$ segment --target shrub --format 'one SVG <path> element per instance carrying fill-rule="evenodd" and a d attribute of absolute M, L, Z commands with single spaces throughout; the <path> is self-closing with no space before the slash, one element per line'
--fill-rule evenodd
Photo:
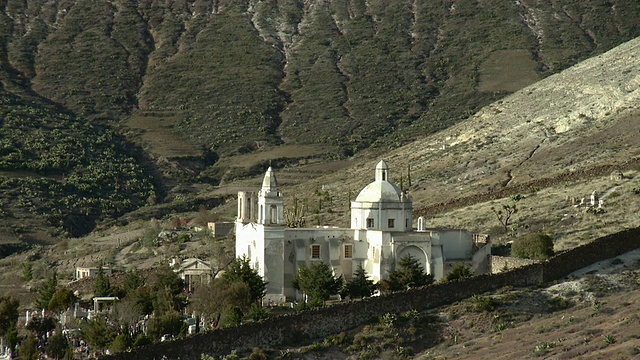
<path fill-rule="evenodd" d="M 474 311 L 479 312 L 489 312 L 495 310 L 496 305 L 497 307 L 501 303 L 497 300 L 488 296 L 475 295 L 471 297 L 471 301 L 474 305 Z"/>
<path fill-rule="evenodd" d="M 444 277 L 445 281 L 449 281 L 467 278 L 473 276 L 473 275 L 470 269 L 463 263 L 456 263 L 454 266 L 453 270 Z"/>
<path fill-rule="evenodd" d="M 548 235 L 540 233 L 532 233 L 516 239 L 512 245 L 512 255 L 516 257 L 523 258 L 541 260 L 545 260 L 554 255 L 553 246 L 553 241 Z"/>
<path fill-rule="evenodd" d="M 424 267 L 417 259 L 410 255 L 405 255 L 400 260 L 396 269 L 391 271 L 388 278 L 380 282 L 380 288 L 382 292 L 390 292 L 407 290 L 414 287 L 418 287 L 432 284 L 434 282 L 434 278 L 432 274 L 428 274 L 424 271 Z"/>

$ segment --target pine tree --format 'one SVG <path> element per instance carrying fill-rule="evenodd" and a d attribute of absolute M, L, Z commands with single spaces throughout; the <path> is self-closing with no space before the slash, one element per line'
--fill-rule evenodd
<path fill-rule="evenodd" d="M 473 274 L 469 268 L 462 263 L 458 263 L 454 265 L 454 267 L 451 272 L 446 275 L 444 279 L 447 281 L 449 281 L 467 278 L 473 276 Z"/>
<path fill-rule="evenodd" d="M 95 282 L 94 289 L 94 294 L 99 297 L 104 296 L 111 296 L 113 292 L 109 279 L 105 276 L 102 264 L 100 264 L 98 270 Z"/>
<path fill-rule="evenodd" d="M 359 265 L 352 279 L 348 282 L 346 284 L 342 292 L 342 296 L 348 296 L 351 298 L 361 298 L 370 296 L 376 291 L 376 286 L 373 281 L 369 279 L 367 274 L 363 267 Z"/>
<path fill-rule="evenodd" d="M 55 293 L 57 289 L 58 282 L 57 281 L 57 273 L 55 269 L 51 272 L 51 275 L 46 281 L 42 288 L 40 288 L 38 292 L 38 296 L 35 303 L 36 307 L 40 309 L 49 309 L 49 304 Z"/>
<path fill-rule="evenodd" d="M 383 281 L 382 288 L 386 291 L 391 291 L 389 292 L 406 290 L 410 288 L 423 286 L 432 284 L 434 281 L 433 275 L 425 273 L 424 267 L 419 262 L 417 259 L 410 255 L 404 255 L 398 263 L 398 268 L 390 272 L 388 278 Z"/>
<path fill-rule="evenodd" d="M 266 292 L 266 288 L 267 284 L 254 268 L 253 269 L 250 265 L 249 259 L 243 256 L 242 258 L 236 258 L 223 275 L 223 279 L 229 282 L 240 281 L 246 283 L 250 290 L 251 303 L 257 303 L 263 298 Z"/>
<path fill-rule="evenodd" d="M 14 336 L 17 331 L 17 322 L 19 315 L 19 302 L 10 295 L 8 296 L 0 296 L 0 344 L 5 345 L 5 338 L 11 346 L 13 342 L 11 338 Z M 10 347 L 11 350 L 14 347 Z"/>
<path fill-rule="evenodd" d="M 332 269 L 324 262 L 315 263 L 308 267 L 301 264 L 298 272 L 294 277 L 292 284 L 294 288 L 300 290 L 309 297 L 309 305 L 313 307 L 322 306 L 327 299 L 332 295 L 338 294 L 342 288 L 344 282 L 342 276 L 336 278 L 333 274 Z"/>

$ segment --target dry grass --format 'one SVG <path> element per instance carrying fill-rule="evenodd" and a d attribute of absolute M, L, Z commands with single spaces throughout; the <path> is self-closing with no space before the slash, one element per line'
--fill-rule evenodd
<path fill-rule="evenodd" d="M 484 92 L 513 92 L 521 89 L 541 79 L 541 77 L 536 71 L 537 63 L 531 59 L 531 52 L 527 50 L 497 50 L 490 55 L 481 65 L 479 70 L 480 80 L 478 86 L 478 90 Z"/>
<path fill-rule="evenodd" d="M 178 130 L 177 126 L 184 115 L 180 112 L 168 111 L 156 111 L 150 112 L 140 111 L 127 119 L 126 125 L 131 131 L 132 137 L 137 138 L 145 150 L 156 156 L 171 157 L 198 156 L 202 154 L 202 150 L 197 147 L 190 141 Z"/>
<path fill-rule="evenodd" d="M 545 232 L 551 234 L 554 239 L 556 251 L 572 248 L 590 241 L 598 237 L 625 229 L 640 226 L 640 194 L 635 194 L 634 190 L 640 188 L 640 174 L 635 171 L 625 173 L 625 178 L 620 181 L 612 181 L 608 176 L 571 183 L 562 184 L 527 194 L 521 194 L 525 197 L 516 203 L 518 210 L 512 222 L 512 233 L 494 239 L 494 243 L 512 239 L 516 236 L 532 232 Z M 477 232 L 486 232 L 493 227 L 501 225 L 491 208 L 512 203 L 511 198 L 507 198 L 477 204 L 434 216 L 429 221 L 431 226 L 464 228 Z M 596 214 L 587 211 L 588 206 L 574 206 L 571 201 L 572 197 L 580 201 L 583 197 L 588 203 L 590 195 L 593 191 L 597 192 L 604 204 L 602 213 Z"/>

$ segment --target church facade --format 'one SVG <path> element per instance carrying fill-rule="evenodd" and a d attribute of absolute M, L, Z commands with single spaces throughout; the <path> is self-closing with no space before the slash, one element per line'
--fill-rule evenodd
<path fill-rule="evenodd" d="M 489 270 L 490 245 L 488 238 L 458 229 L 438 229 L 428 228 L 423 217 L 417 218 L 417 227 L 413 228 L 412 199 L 389 179 L 389 168 L 385 161 L 380 161 L 375 168 L 375 180 L 360 191 L 355 201 L 351 201 L 350 228 L 340 228 L 324 226 L 304 228 L 290 228 L 285 225 L 283 197 L 272 169 L 267 169 L 260 191 L 241 191 L 238 195 L 238 211 L 236 221 L 236 256 L 250 258 L 250 263 L 268 283 L 265 301 L 279 303 L 301 298 L 302 294 L 293 288 L 291 282 L 300 265 L 310 265 L 314 262 L 324 262 L 330 265 L 336 276 L 342 275 L 348 281 L 359 266 L 363 267 L 370 278 L 376 282 L 386 278 L 403 256 L 410 255 L 417 259 L 436 280 L 445 276 L 456 263 L 463 263 L 478 275 Z"/>

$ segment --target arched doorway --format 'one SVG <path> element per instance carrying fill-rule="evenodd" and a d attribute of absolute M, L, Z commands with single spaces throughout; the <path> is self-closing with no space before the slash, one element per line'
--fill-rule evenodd
<path fill-rule="evenodd" d="M 430 265 L 425 253 L 422 249 L 416 246 L 408 246 L 401 249 L 398 254 L 396 258 L 396 262 L 405 256 L 410 255 L 418 261 L 423 267 L 426 273 L 431 273 Z"/>

